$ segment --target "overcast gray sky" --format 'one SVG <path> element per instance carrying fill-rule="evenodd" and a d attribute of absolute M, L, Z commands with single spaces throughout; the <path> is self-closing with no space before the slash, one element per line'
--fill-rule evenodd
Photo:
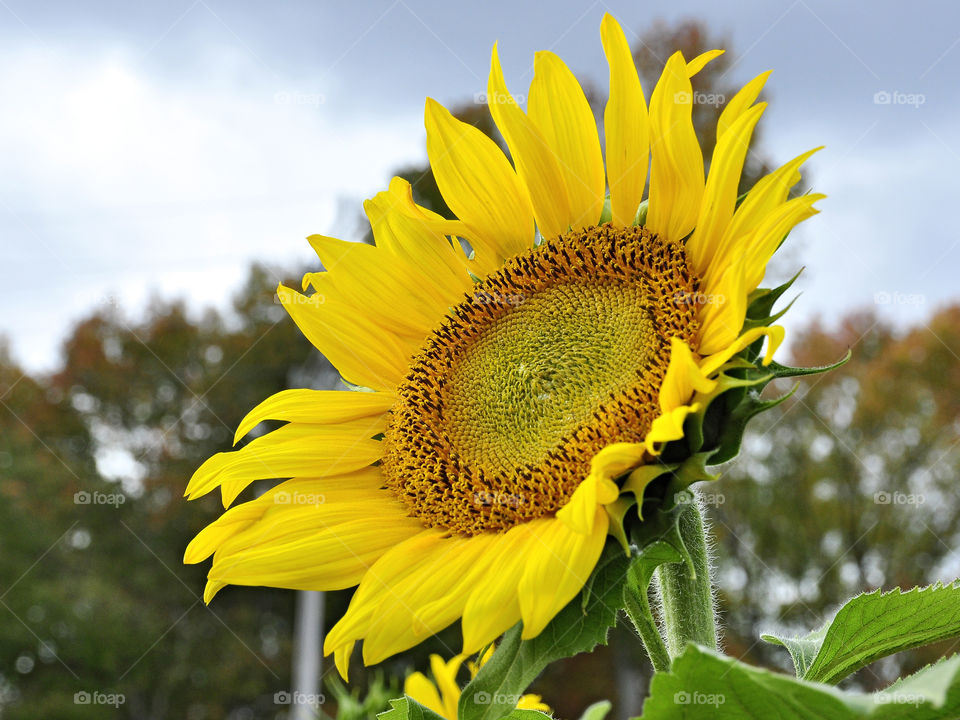
<path fill-rule="evenodd" d="M 226 304 L 253 259 L 292 264 L 312 261 L 306 234 L 350 234 L 362 200 L 385 186 L 392 168 L 424 160 L 423 101 L 428 95 L 450 105 L 470 99 L 485 88 L 491 45 L 497 39 L 512 92 L 525 93 L 536 49 L 553 49 L 584 79 L 605 90 L 607 72 L 597 31 L 604 11 L 618 16 L 631 38 L 657 19 L 702 18 L 729 40 L 739 59 L 730 75 L 741 82 L 770 67 L 775 70 L 768 86 L 771 105 L 763 120 L 764 152 L 780 163 L 815 145 L 828 146 L 809 164 L 816 189 L 829 194 L 820 214 L 797 232 L 798 260 L 808 266 L 792 325 L 819 313 L 829 320 L 849 308 L 876 304 L 897 321 L 917 320 L 958 295 L 956 278 L 960 263 L 958 223 L 960 5 L 951 1 L 843 3 L 808 0 L 746 0 L 739 2 L 487 2 L 474 4 L 410 1 L 262 3 L 201 0 L 130 2 L 36 2 L 1 0 L 0 10 L 0 242 L 3 248 L 0 329 L 13 343 L 15 357 L 35 371 L 53 367 L 69 323 L 100 302 L 116 302 L 135 315 L 153 294 L 189 297 L 194 307 Z"/>

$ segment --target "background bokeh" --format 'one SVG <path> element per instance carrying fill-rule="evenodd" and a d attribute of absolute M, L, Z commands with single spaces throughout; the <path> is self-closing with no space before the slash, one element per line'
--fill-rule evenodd
<path fill-rule="evenodd" d="M 554 3 L 494 2 L 474 5 L 416 2 L 254 4 L 213 2 L 0 3 L 0 240 L 3 250 L 0 290 L 0 666 L 0 715 L 11 718 L 282 718 L 289 710 L 274 697 L 290 687 L 294 593 L 229 587 L 207 609 L 201 601 L 204 568 L 180 565 L 188 538 L 219 513 L 218 497 L 187 504 L 180 499 L 187 479 L 204 458 L 229 446 L 237 422 L 256 402 L 285 387 L 332 387 L 337 375 L 296 331 L 273 294 L 278 281 L 296 285 L 303 270 L 319 266 L 302 237 L 317 232 L 363 242 L 369 236 L 359 205 L 398 173 L 413 182 L 419 201 L 445 212 L 425 162 L 422 98 L 433 96 L 498 140 L 483 103 L 491 44 L 498 39 L 509 86 L 520 97 L 531 79 L 533 51 L 553 49 L 579 74 L 600 119 L 608 82 L 597 29 L 604 11 L 617 15 L 631 40 L 647 92 L 670 51 L 726 47 L 729 52 L 698 79 L 696 112 L 702 143 L 711 147 L 713 119 L 738 86 L 763 70 L 776 69 L 765 91 L 769 102 L 744 183 L 812 146 L 828 146 L 809 163 L 804 185 L 829 194 L 820 214 L 794 233 L 768 279 L 778 282 L 806 267 L 795 287 L 803 293 L 787 317 L 789 357 L 801 364 L 826 364 L 852 349 L 853 360 L 839 371 L 801 383 L 792 399 L 753 423 L 743 454 L 709 492 L 726 650 L 748 662 L 786 668 L 787 655 L 756 640 L 760 631 L 814 628 L 839 601 L 856 592 L 960 577 L 957 479 L 960 468 L 960 239 L 955 222 L 960 11 L 952 2 L 848 4 L 821 2 Z M 617 719 L 639 712 L 649 671 L 633 633 L 619 627 L 607 648 L 553 666 L 535 685 L 562 717 L 573 718 L 592 700 L 612 698 Z M 935 656 L 918 652 L 887 659 L 856 675 L 852 683 L 874 688 Z M 458 647 L 456 627 L 433 642 L 383 664 L 384 677 L 425 668 L 427 653 Z M 123 694 L 117 708 L 76 703 L 83 693 Z M 328 624 L 342 613 L 350 592 L 325 594 Z M 360 696 L 377 681 L 375 668 L 350 678 Z M 324 713 L 337 713 L 336 692 L 328 687 Z"/>

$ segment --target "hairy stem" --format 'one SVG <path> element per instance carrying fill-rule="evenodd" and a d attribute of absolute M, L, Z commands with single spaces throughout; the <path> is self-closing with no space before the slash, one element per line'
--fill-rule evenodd
<path fill-rule="evenodd" d="M 697 502 L 692 502 L 681 516 L 679 523 L 680 534 L 692 561 L 692 568 L 687 562 L 664 564 L 658 568 L 656 577 L 668 650 L 672 659 L 682 653 L 690 641 L 712 649 L 718 649 L 718 640 L 710 573 L 710 565 L 704 521 Z"/>

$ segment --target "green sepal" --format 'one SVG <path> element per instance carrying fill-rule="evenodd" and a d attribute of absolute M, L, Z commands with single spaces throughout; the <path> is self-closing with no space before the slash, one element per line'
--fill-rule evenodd
<path fill-rule="evenodd" d="M 779 298 L 792 286 L 802 273 L 805 268 L 801 268 L 794 276 L 784 283 L 772 289 L 764 288 L 759 288 L 753 291 L 748 298 L 746 316 L 747 320 L 753 324 L 752 326 L 768 325 L 783 314 L 783 310 L 773 315 L 773 307 Z"/>
<path fill-rule="evenodd" d="M 647 198 L 641 202 L 639 206 L 633 222 L 633 226 L 645 226 L 647 217 L 649 204 Z"/>
<path fill-rule="evenodd" d="M 700 410 L 688 416 L 684 425 L 684 438 L 667 444 L 660 455 L 665 462 L 675 461 L 682 462 L 701 453 L 707 452 L 707 458 L 702 464 L 716 464 L 710 457 L 715 451 L 732 411 L 742 404 L 748 389 L 759 387 L 760 392 L 774 376 L 770 374 L 763 374 L 741 358 L 735 358 L 733 363 L 728 363 L 716 378 L 717 384 L 712 392 L 696 396 L 694 400 L 700 405 Z M 727 373 L 732 370 L 747 377 L 737 377 Z"/>
<path fill-rule="evenodd" d="M 748 390 L 745 397 L 733 410 L 722 427 L 716 449 L 710 457 L 708 463 L 712 465 L 722 464 L 734 458 L 739 453 L 747 423 L 755 416 L 780 404 L 793 395 L 798 387 L 795 385 L 790 391 L 776 398 L 769 400 L 762 400 L 760 392 L 755 389 Z"/>
<path fill-rule="evenodd" d="M 847 353 L 839 360 L 831 365 L 806 368 L 798 368 L 782 365 L 773 360 L 765 369 L 771 373 L 776 378 L 789 378 L 816 375 L 821 374 L 839 368 L 848 362 L 852 356 L 852 351 L 848 349 Z"/>
<path fill-rule="evenodd" d="M 771 634 L 761 636 L 768 642 L 783 646 L 789 651 L 798 677 L 817 682 L 836 683 L 865 666 L 883 657 L 943 640 L 960 636 L 960 580 L 950 585 L 939 584 L 903 592 L 898 588 L 883 594 L 880 590 L 857 596 L 845 603 L 830 622 L 805 636 L 789 638 Z"/>
<path fill-rule="evenodd" d="M 799 297 L 798 294 L 782 309 L 761 319 L 753 319 L 748 316 L 744 320 L 743 332 L 758 327 L 768 327 L 776 322 L 791 309 L 794 304 Z"/>
<path fill-rule="evenodd" d="M 598 225 L 602 225 L 612 221 L 612 208 L 610 195 L 607 194 L 604 201 L 603 207 Z"/>
<path fill-rule="evenodd" d="M 636 497 L 632 498 L 625 495 L 621 495 L 614 501 L 604 506 L 609 518 L 608 533 L 616 539 L 624 550 L 628 556 L 630 552 L 630 543 L 624 525 L 628 512 L 633 506 L 638 504 Z"/>

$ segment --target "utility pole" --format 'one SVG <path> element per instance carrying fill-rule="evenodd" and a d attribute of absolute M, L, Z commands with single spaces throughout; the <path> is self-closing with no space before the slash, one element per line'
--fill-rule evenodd
<path fill-rule="evenodd" d="M 321 648 L 323 632 L 324 596 L 323 592 L 307 591 L 297 591 L 293 644 L 292 679 L 290 720 L 314 720 L 321 716 L 319 709 L 324 700 L 320 686 L 320 680 L 322 673 L 322 659 Z"/>

